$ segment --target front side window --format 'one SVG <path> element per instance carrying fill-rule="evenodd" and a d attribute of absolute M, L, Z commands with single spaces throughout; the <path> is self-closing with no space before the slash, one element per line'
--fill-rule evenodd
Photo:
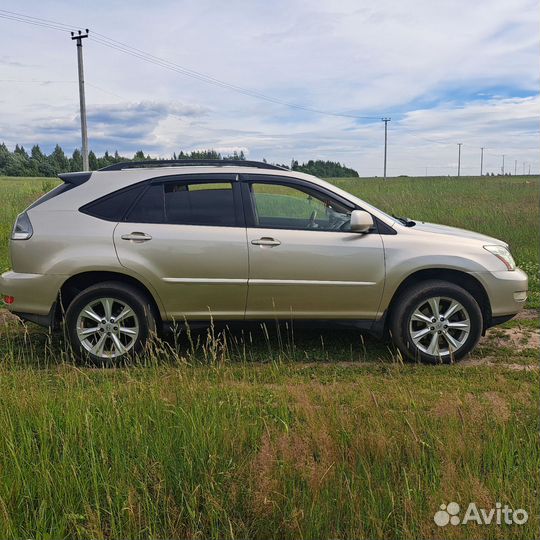
<path fill-rule="evenodd" d="M 168 183 L 151 185 L 134 207 L 128 218 L 129 222 L 141 222 L 191 225 L 224 226 L 236 226 L 236 221 L 233 191 L 231 183 Z"/>
<path fill-rule="evenodd" d="M 251 187 L 251 193 L 255 218 L 255 226 L 263 228 L 295 229 L 302 230 L 345 231 L 350 230 L 350 209 L 328 198 L 324 194 L 306 189 L 305 191 L 298 188 L 283 184 L 253 183 Z"/>

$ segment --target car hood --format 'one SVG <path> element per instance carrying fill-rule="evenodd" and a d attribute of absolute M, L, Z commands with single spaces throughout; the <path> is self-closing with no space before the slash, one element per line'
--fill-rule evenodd
<path fill-rule="evenodd" d="M 504 241 L 485 235 L 464 229 L 431 223 L 417 221 L 415 226 L 410 230 L 415 230 L 421 232 L 430 232 L 436 234 L 441 234 L 455 237 L 459 237 L 479 240 L 491 244 L 509 246 Z"/>

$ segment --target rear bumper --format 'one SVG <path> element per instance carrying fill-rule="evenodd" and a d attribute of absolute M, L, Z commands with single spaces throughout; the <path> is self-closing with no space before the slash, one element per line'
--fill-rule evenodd
<path fill-rule="evenodd" d="M 0 294 L 10 296 L 14 298 L 13 303 L 7 306 L 10 311 L 21 314 L 43 316 L 48 316 L 53 308 L 58 296 L 58 293 L 66 277 L 62 275 L 50 275 L 21 273 L 10 271 L 0 275 Z"/>
<path fill-rule="evenodd" d="M 512 271 L 482 272 L 474 274 L 482 283 L 488 295 L 490 302 L 493 321 L 502 320 L 506 317 L 509 319 L 523 309 L 527 297 L 528 285 L 528 279 L 527 274 L 520 269 Z"/>

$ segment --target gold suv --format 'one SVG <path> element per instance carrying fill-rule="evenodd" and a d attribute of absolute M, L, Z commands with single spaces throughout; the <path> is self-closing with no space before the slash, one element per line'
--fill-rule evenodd
<path fill-rule="evenodd" d="M 63 321 L 73 348 L 84 358 L 98 363 L 119 361 L 140 351 L 151 334 L 174 322 L 294 320 L 347 322 L 378 335 L 388 333 L 405 358 L 431 362 L 458 360 L 473 349 L 486 328 L 512 318 L 523 306 L 527 293 L 527 275 L 517 268 L 505 242 L 465 230 L 393 217 L 331 184 L 317 178 L 264 163 L 244 161 L 161 161 L 119 163 L 94 172 L 60 174 L 63 183 L 38 200 L 17 218 L 9 244 L 13 270 L 0 277 L 0 290 L 9 309 L 24 319 L 55 328 Z"/>

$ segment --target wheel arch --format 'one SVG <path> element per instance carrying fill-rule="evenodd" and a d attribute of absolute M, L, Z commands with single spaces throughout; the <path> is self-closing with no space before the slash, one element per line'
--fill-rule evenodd
<path fill-rule="evenodd" d="M 67 279 L 62 285 L 58 294 L 56 314 L 57 321 L 61 320 L 62 316 L 65 312 L 72 301 L 80 292 L 93 285 L 108 281 L 115 281 L 132 286 L 147 297 L 152 308 L 153 314 L 157 321 L 161 324 L 163 320 L 162 313 L 158 300 L 147 285 L 140 280 L 130 275 L 119 272 L 111 271 L 98 270 L 94 271 L 85 271 L 74 275 Z"/>
<path fill-rule="evenodd" d="M 457 270 L 445 268 L 429 268 L 416 271 L 405 278 L 399 285 L 395 291 L 389 303 L 385 320 L 386 327 L 393 311 L 401 295 L 411 286 L 426 281 L 434 279 L 448 282 L 460 286 L 472 295 L 478 303 L 482 312 L 483 322 L 483 333 L 490 325 L 492 315 L 491 306 L 488 294 L 480 281 L 469 273 Z"/>

